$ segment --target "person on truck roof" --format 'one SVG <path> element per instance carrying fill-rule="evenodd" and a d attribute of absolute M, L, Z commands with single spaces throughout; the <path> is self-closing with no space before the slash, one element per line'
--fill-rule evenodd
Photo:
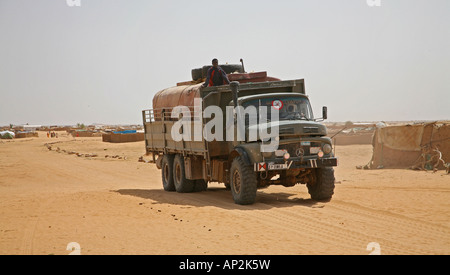
<path fill-rule="evenodd" d="M 218 59 L 214 58 L 212 62 L 213 67 L 210 68 L 207 73 L 207 77 L 205 82 L 202 86 L 202 87 L 215 86 L 219 86 L 227 84 L 231 83 L 230 82 L 225 72 L 218 64 Z"/>

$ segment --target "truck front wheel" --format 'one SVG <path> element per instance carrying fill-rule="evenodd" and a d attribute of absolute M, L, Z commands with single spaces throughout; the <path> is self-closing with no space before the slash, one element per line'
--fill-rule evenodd
<path fill-rule="evenodd" d="M 173 179 L 176 191 L 180 193 L 186 193 L 193 192 L 195 186 L 193 181 L 191 180 L 186 179 L 185 174 L 185 172 L 184 159 L 182 155 L 177 154 L 174 159 L 173 168 Z"/>
<path fill-rule="evenodd" d="M 245 165 L 244 161 L 240 157 L 236 157 L 233 161 L 231 166 L 230 173 L 230 187 L 233 198 L 236 204 L 245 205 L 252 204 L 255 202 L 257 190 L 257 180 L 256 175 L 250 166 Z"/>
<path fill-rule="evenodd" d="M 330 167 L 321 168 L 315 169 L 315 180 L 311 183 L 307 184 L 308 191 L 311 196 L 312 200 L 327 200 L 331 199 L 334 192 L 335 184 L 334 169 Z"/>

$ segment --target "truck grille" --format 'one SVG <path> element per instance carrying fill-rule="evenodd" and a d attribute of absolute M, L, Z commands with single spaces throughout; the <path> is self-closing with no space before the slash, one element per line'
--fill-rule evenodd
<path fill-rule="evenodd" d="M 290 135 L 294 134 L 294 128 L 280 128 L 279 130 L 279 134 L 282 135 Z"/>
<path fill-rule="evenodd" d="M 319 128 L 317 127 L 303 127 L 304 133 L 319 133 Z"/>
<path fill-rule="evenodd" d="M 311 141 L 310 146 L 304 146 L 306 145 L 301 146 L 299 141 L 299 143 L 287 144 L 283 145 L 279 145 L 279 150 L 287 150 L 291 157 L 296 157 L 300 156 L 296 153 L 298 153 L 303 156 L 308 156 L 315 155 L 318 153 L 311 154 L 311 147 L 320 147 L 322 143 L 318 142 L 312 142 Z M 296 149 L 300 148 L 303 150 L 298 150 Z M 304 152 L 303 153 L 303 154 L 300 153 Z"/>

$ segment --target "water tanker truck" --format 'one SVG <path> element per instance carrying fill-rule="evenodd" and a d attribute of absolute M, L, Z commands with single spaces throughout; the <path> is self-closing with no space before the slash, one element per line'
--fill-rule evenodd
<path fill-rule="evenodd" d="M 231 193 L 234 202 L 241 205 L 254 204 L 258 189 L 273 185 L 293 186 L 305 183 L 312 200 L 329 200 L 334 193 L 335 181 L 333 166 L 337 166 L 337 159 L 333 154 L 331 139 L 327 135 L 327 128 L 320 122 L 327 118 L 327 108 L 323 106 L 321 118 L 314 118 L 309 99 L 305 92 L 305 84 L 303 79 L 285 80 L 267 76 L 267 72 L 246 73 L 239 69 L 234 73 L 227 71 L 230 85 L 201 88 L 205 74 L 192 70 L 193 81 L 179 83 L 175 86 L 158 92 L 153 99 L 153 109 L 142 111 L 145 134 L 145 146 L 147 154 L 153 156 L 153 161 L 161 171 L 163 190 L 184 193 L 206 191 L 209 182 L 223 183 Z"/>

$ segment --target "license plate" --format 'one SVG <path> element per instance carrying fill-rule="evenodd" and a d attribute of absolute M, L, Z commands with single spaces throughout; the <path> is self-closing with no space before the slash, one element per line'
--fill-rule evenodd
<path fill-rule="evenodd" d="M 320 147 L 310 147 L 310 154 L 318 154 L 320 150 Z"/>
<path fill-rule="evenodd" d="M 269 170 L 273 170 L 288 169 L 288 167 L 287 163 L 283 164 L 269 164 Z"/>

